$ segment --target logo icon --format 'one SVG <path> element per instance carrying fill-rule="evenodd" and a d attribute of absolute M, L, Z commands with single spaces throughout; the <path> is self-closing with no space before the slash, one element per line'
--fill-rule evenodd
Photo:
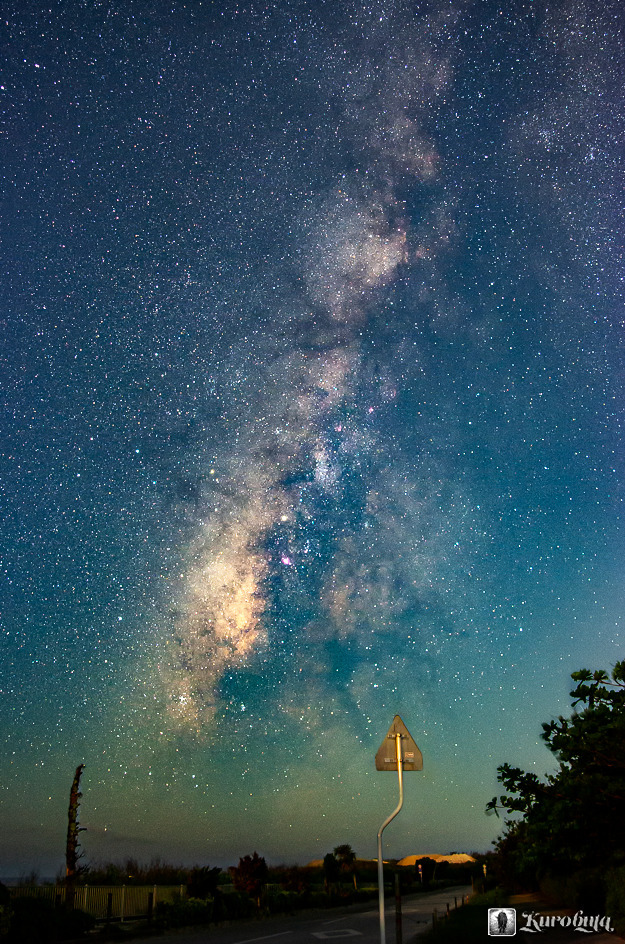
<path fill-rule="evenodd" d="M 516 909 L 512 908 L 488 908 L 488 936 L 514 936 L 516 933 Z"/>

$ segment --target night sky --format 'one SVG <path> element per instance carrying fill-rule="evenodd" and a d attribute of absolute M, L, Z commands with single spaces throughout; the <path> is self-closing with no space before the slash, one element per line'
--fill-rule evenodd
<path fill-rule="evenodd" d="M 397 775 L 374 771 L 374 754 L 398 712 L 423 752 L 424 770 L 407 775 L 405 809 L 385 834 L 385 856 L 488 849 L 502 823 L 483 814 L 504 760 L 544 775 L 554 764 L 540 738 L 541 722 L 568 711 L 571 671 L 610 666 L 624 655 L 623 238 L 625 14 L 619 0 L 451 0 L 300 0 L 199 2 L 124 0 L 48 3 L 8 0 L 0 24 L 1 442 L 0 875 L 55 874 L 63 865 L 68 797 L 75 766 L 84 761 L 81 843 L 91 863 L 126 857 L 227 866 L 255 850 L 272 862 L 306 862 L 348 842 L 361 857 L 375 857 L 377 829 L 397 803 Z"/>

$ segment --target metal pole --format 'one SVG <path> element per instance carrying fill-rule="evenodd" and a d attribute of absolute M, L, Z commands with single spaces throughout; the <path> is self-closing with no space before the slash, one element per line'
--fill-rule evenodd
<path fill-rule="evenodd" d="M 384 894 L 383 862 L 382 851 L 382 834 L 384 830 L 400 811 L 403 804 L 403 763 L 401 745 L 401 733 L 395 733 L 397 763 L 399 787 L 399 801 L 398 805 L 391 815 L 384 821 L 379 830 L 377 836 L 378 866 L 379 910 L 380 934 L 380 944 L 386 944 L 385 927 Z"/>

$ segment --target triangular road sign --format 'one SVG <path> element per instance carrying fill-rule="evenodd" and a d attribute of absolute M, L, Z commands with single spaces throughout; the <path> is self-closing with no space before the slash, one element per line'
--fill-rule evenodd
<path fill-rule="evenodd" d="M 385 738 L 376 754 L 375 761 L 376 770 L 398 770 L 396 744 L 396 735 L 401 734 L 401 754 L 403 762 L 402 767 L 404 771 L 423 770 L 422 754 L 399 715 L 395 715 L 394 719 Z"/>

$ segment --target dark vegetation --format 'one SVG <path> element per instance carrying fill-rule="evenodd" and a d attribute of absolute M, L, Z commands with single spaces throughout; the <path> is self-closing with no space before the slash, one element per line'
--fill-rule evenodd
<path fill-rule="evenodd" d="M 151 926 L 162 929 L 215 923 L 293 912 L 303 909 L 322 909 L 364 901 L 377 897 L 377 862 L 359 859 L 348 844 L 336 846 L 317 866 L 283 865 L 272 867 L 257 852 L 240 858 L 238 865 L 226 871 L 210 866 L 183 867 L 156 860 L 145 866 L 129 858 L 123 863 L 111 863 L 83 868 L 75 880 L 75 890 L 82 885 L 151 885 L 183 886 L 183 895 L 176 894 L 173 901 L 157 902 Z M 35 898 L 10 898 L 5 890 L 4 899 L 0 893 L 0 939 L 8 942 L 51 942 L 77 939 L 95 925 L 94 919 L 82 912 Z M 421 874 L 416 866 L 400 867 L 391 862 L 385 867 L 385 879 L 390 893 L 395 873 L 399 873 L 403 893 L 443 887 L 448 884 L 468 883 L 483 871 L 481 865 L 452 865 L 423 857 Z M 106 933 L 115 936 L 114 923 Z"/>
<path fill-rule="evenodd" d="M 486 811 L 511 813 L 491 859 L 494 873 L 502 886 L 512 891 L 537 890 L 565 906 L 591 913 L 609 914 L 620 931 L 625 930 L 625 665 L 625 661 L 616 663 L 610 676 L 603 670 L 592 672 L 586 669 L 571 674 L 576 687 L 571 691 L 573 712 L 569 718 L 562 717 L 543 724 L 542 737 L 558 762 L 557 772 L 543 779 L 505 763 L 498 768 L 498 778 L 507 792 L 490 800 Z"/>
<path fill-rule="evenodd" d="M 114 862 L 91 865 L 84 870 L 78 879 L 79 884 L 100 885 L 182 885 L 186 887 L 190 884 L 209 881 L 207 872 L 216 873 L 215 885 L 221 881 L 228 881 L 226 873 L 222 873 L 220 869 L 212 870 L 207 867 L 194 867 L 193 869 L 165 862 L 158 858 L 153 859 L 149 864 L 141 864 L 135 859 L 130 857 L 120 863 Z"/>
<path fill-rule="evenodd" d="M 43 944 L 47 942 L 75 941 L 95 927 L 95 919 L 81 911 L 68 906 L 56 907 L 54 903 L 46 899 L 26 897 L 10 898 L 5 886 L 0 885 L 0 940 L 17 944 Z"/>
<path fill-rule="evenodd" d="M 471 897 L 467 906 L 451 911 L 448 917 L 442 917 L 424 938 L 418 938 L 424 944 L 431 941 L 437 944 L 482 944 L 486 938 L 486 930 L 488 926 L 488 909 L 501 906 L 507 904 L 507 895 L 500 889 L 491 889 L 487 892 L 477 894 Z"/>
<path fill-rule="evenodd" d="M 277 913 L 293 913 L 297 910 L 327 908 L 364 901 L 377 897 L 377 862 L 368 860 L 359 860 L 349 845 L 340 845 L 325 856 L 321 866 L 268 866 L 263 858 L 256 853 L 240 858 L 238 866 L 230 868 L 231 891 L 221 883 L 199 901 L 200 896 L 157 906 L 157 917 L 162 927 L 175 927 L 195 923 L 201 924 Z M 430 890 L 448 885 L 469 883 L 482 873 L 482 864 L 455 865 L 424 858 L 421 879 L 416 866 L 400 867 L 392 863 L 385 867 L 385 882 L 392 887 L 395 872 L 399 872 L 402 892 Z"/>

